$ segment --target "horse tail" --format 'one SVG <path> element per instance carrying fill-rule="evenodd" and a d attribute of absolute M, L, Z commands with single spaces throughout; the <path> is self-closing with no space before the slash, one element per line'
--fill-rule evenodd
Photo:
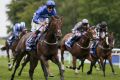
<path fill-rule="evenodd" d="M 6 50 L 6 46 L 4 46 L 0 49 L 3 51 Z"/>

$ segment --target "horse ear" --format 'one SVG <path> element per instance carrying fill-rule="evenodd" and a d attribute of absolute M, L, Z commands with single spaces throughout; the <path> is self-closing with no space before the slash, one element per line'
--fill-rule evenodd
<path fill-rule="evenodd" d="M 63 16 L 60 17 L 61 21 L 63 21 Z"/>
<path fill-rule="evenodd" d="M 112 35 L 114 35 L 114 32 L 111 32 Z"/>

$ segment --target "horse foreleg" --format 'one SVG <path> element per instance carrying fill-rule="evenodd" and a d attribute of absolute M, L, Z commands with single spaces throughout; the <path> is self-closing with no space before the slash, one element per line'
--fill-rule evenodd
<path fill-rule="evenodd" d="M 50 68 L 48 62 L 49 61 L 46 61 L 46 65 L 49 77 L 54 77 L 51 71 L 50 72 Z"/>
<path fill-rule="evenodd" d="M 40 60 L 42 69 L 45 77 L 45 80 L 48 80 L 48 75 L 47 68 L 45 64 L 45 60 L 43 56 L 40 56 Z"/>
<path fill-rule="evenodd" d="M 20 77 L 23 69 L 30 60 L 30 56 L 28 54 L 27 57 L 22 64 L 22 67 L 19 73 L 18 74 Z"/>
<path fill-rule="evenodd" d="M 16 63 L 14 71 L 11 77 L 11 80 L 14 80 L 14 78 L 17 68 L 18 68 L 21 61 L 24 55 L 19 55 L 16 59 Z"/>
<path fill-rule="evenodd" d="M 106 60 L 105 58 L 104 65 L 104 71 L 105 73 L 106 64 Z"/>
<path fill-rule="evenodd" d="M 60 79 L 63 80 L 64 80 L 64 75 L 63 74 L 64 70 L 62 70 L 62 66 L 59 60 L 58 56 L 56 56 L 52 58 L 52 61 L 58 66 L 60 73 Z"/>
<path fill-rule="evenodd" d="M 96 61 L 97 60 L 93 61 L 92 61 L 90 65 L 90 69 L 87 73 L 88 75 L 92 74 L 92 70 L 94 65 L 95 65 Z"/>
<path fill-rule="evenodd" d="M 61 47 L 61 60 L 62 70 L 66 71 L 65 70 L 64 63 L 64 50 L 65 52 L 64 48 Z"/>
<path fill-rule="evenodd" d="M 100 62 L 102 67 L 104 78 L 105 76 L 105 67 L 103 62 L 103 58 L 101 57 L 100 58 Z"/>
<path fill-rule="evenodd" d="M 84 68 L 84 63 L 85 59 L 80 61 L 82 62 L 81 63 L 77 69 L 80 70 L 81 66 L 82 68 L 82 73 Z"/>
<path fill-rule="evenodd" d="M 33 77 L 34 71 L 38 63 L 38 58 L 37 60 L 34 56 L 30 56 L 29 61 L 30 59 L 30 64 L 29 75 L 30 79 L 33 80 Z"/>
<path fill-rule="evenodd" d="M 109 62 L 109 63 L 111 67 L 113 75 L 114 74 L 116 74 L 114 70 L 111 57 L 108 58 Z"/>

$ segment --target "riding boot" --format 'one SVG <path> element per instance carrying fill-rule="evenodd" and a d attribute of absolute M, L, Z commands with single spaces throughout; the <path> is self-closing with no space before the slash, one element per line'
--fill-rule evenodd
<path fill-rule="evenodd" d="M 73 46 L 74 42 L 75 42 L 81 37 L 77 36 L 73 36 L 73 38 L 71 40 L 71 48 Z"/>
<path fill-rule="evenodd" d="M 14 35 L 10 36 L 7 40 L 9 47 L 11 47 L 15 37 L 13 36 Z"/>
<path fill-rule="evenodd" d="M 71 48 L 75 41 L 79 39 L 79 37 L 75 35 L 71 38 L 71 39 L 65 42 L 66 45 Z"/>
<path fill-rule="evenodd" d="M 35 50 L 36 45 L 35 47 L 36 43 L 36 40 L 37 36 L 39 33 L 37 30 L 33 35 L 29 37 L 26 43 L 26 49 L 27 51 L 31 51 L 33 47 Z"/>

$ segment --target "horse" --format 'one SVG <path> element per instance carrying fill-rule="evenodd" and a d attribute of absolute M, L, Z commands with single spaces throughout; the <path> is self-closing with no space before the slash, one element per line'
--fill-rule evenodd
<path fill-rule="evenodd" d="M 57 56 L 58 48 L 58 45 L 57 40 L 58 42 L 57 38 L 58 39 L 62 36 L 61 32 L 62 18 L 53 16 L 53 18 L 52 16 L 50 22 L 48 26 L 48 30 L 45 35 L 45 39 L 44 37 L 45 40 L 41 41 L 41 38 L 37 43 L 37 50 L 31 51 L 26 51 L 26 40 L 34 33 L 30 32 L 32 33 L 28 33 L 22 37 L 22 38 L 19 42 L 16 48 L 16 53 L 17 55 L 15 59 L 16 59 L 16 63 L 14 71 L 11 77 L 11 80 L 14 80 L 14 78 L 17 68 L 18 68 L 22 58 L 27 54 L 29 55 L 30 63 L 29 75 L 31 80 L 33 80 L 33 76 L 34 70 L 36 67 L 38 63 L 38 59 L 39 61 L 40 59 L 42 68 L 43 68 L 43 66 L 42 64 L 43 64 L 46 64 L 45 66 L 44 68 L 46 68 L 47 64 L 46 63 L 47 63 L 48 58 L 47 60 L 47 56 L 48 57 L 52 59 L 53 58 L 55 57 L 57 63 L 60 68 L 61 76 L 62 76 L 61 80 L 65 80 L 63 78 L 63 73 L 62 73 L 60 64 L 59 59 Z M 45 58 L 46 56 L 47 61 L 46 59 L 44 62 L 44 63 L 42 63 L 43 62 L 43 60 L 42 58 L 41 60 L 41 56 L 42 54 L 44 57 Z M 45 75 L 46 80 L 48 80 L 48 75 Z M 45 73 L 44 69 L 43 71 L 44 71 L 44 74 L 48 74 L 47 72 L 47 68 Z M 43 54 L 44 51 L 46 51 L 45 55 L 44 55 Z M 41 50 L 39 51 L 38 51 L 39 47 Z M 44 50 L 41 49 L 45 48 Z M 50 39 L 50 43 L 49 41 Z M 40 51 L 41 51 L 43 52 L 41 52 Z M 57 60 L 56 58 L 57 57 Z"/>
<path fill-rule="evenodd" d="M 22 66 L 18 74 L 18 76 L 21 76 L 23 70 L 27 63 L 30 62 L 30 55 L 27 54 L 25 58 L 24 56 L 24 63 L 23 61 Z M 46 62 L 46 64 L 48 72 L 49 77 L 53 77 L 55 76 L 51 73 L 48 62 Z"/>
<path fill-rule="evenodd" d="M 63 80 L 64 80 L 64 77 L 62 68 L 61 64 L 60 59 L 58 56 L 58 44 L 57 40 L 58 42 L 62 36 L 61 30 L 62 26 L 62 18 L 57 17 L 53 17 L 50 24 L 49 23 L 49 28 L 47 32 L 44 40 L 43 41 L 39 41 L 37 45 L 37 51 L 38 59 L 40 60 L 42 69 L 44 73 L 45 79 L 48 80 L 48 73 L 46 65 L 46 61 L 50 60 L 55 63 L 58 67 L 60 72 L 60 79 Z M 31 68 L 31 70 L 33 70 L 35 69 L 32 69 L 32 65 Z"/>
<path fill-rule="evenodd" d="M 112 50 L 114 46 L 114 41 L 115 43 L 113 32 L 112 33 L 108 33 L 108 37 L 107 35 L 108 39 L 107 40 L 106 36 L 101 38 L 97 46 L 96 47 L 96 56 L 91 55 L 94 61 L 92 63 L 91 61 L 90 70 L 86 73 L 88 74 L 92 74 L 92 68 L 94 64 L 95 64 L 98 59 L 100 60 L 100 62 L 103 72 L 104 78 L 105 76 L 105 70 L 106 60 L 108 60 L 110 64 L 112 71 L 113 74 L 115 74 L 115 73 L 112 62 Z M 105 59 L 105 63 L 104 61 Z"/>
<path fill-rule="evenodd" d="M 12 44 L 12 46 L 9 46 L 9 44 L 7 40 L 5 42 L 5 47 L 4 45 L 1 49 L 2 51 L 6 50 L 8 61 L 8 69 L 11 70 L 12 70 L 12 66 L 10 58 L 9 50 L 11 49 L 13 57 L 14 58 L 16 54 L 15 53 L 15 49 L 19 41 L 22 37 L 24 35 L 27 33 L 27 30 L 24 30 L 20 33 L 19 38 L 16 39 Z M 10 36 L 12 35 L 11 33 Z"/>
<path fill-rule="evenodd" d="M 63 55 L 65 50 L 69 51 L 71 54 L 73 58 L 73 63 L 72 61 L 73 65 L 72 69 L 77 70 L 76 63 L 76 59 L 78 59 L 82 61 L 82 60 L 87 59 L 91 61 L 92 61 L 91 54 L 90 56 L 89 51 L 90 47 L 89 49 L 89 44 L 92 38 L 93 38 L 94 28 L 95 27 L 92 27 L 88 29 L 85 35 L 81 36 L 81 37 L 78 41 L 73 44 L 72 48 L 70 48 L 65 45 L 65 41 L 68 41 L 66 40 L 72 36 L 72 33 L 69 33 L 64 36 L 61 42 L 61 58 L 63 66 L 64 66 L 64 59 Z"/>

